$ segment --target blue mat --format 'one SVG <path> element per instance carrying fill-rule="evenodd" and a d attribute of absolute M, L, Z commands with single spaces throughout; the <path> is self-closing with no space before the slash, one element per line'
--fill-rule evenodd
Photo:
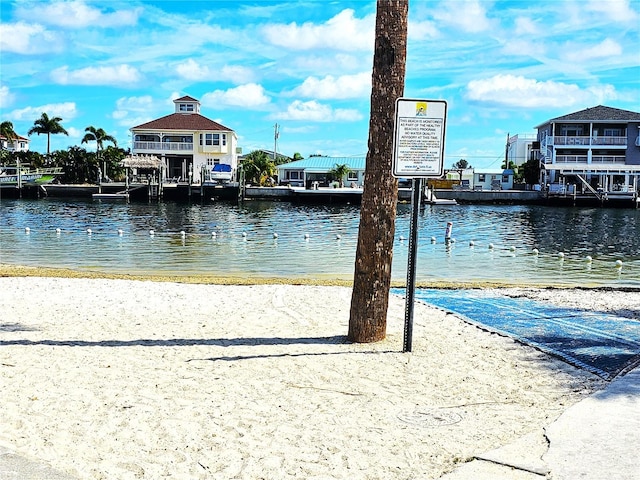
<path fill-rule="evenodd" d="M 415 289 L 415 299 L 454 313 L 472 323 L 485 327 L 489 330 L 509 336 L 562 359 L 573 365 L 586 369 L 605 379 L 610 379 L 627 368 L 640 362 L 640 321 L 604 313 L 560 307 L 524 298 L 513 298 L 491 294 L 481 290 L 451 290 Z M 405 296 L 405 289 L 392 289 L 392 293 Z"/>

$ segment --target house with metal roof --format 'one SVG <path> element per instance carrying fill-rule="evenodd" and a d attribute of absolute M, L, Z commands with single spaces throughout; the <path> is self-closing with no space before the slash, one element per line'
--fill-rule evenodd
<path fill-rule="evenodd" d="M 636 198 L 640 189 L 640 113 L 601 105 L 551 119 L 537 126 L 540 149 L 541 183 L 551 190 L 566 192 L 569 184 L 579 193 L 591 194 L 603 199 L 610 195 L 624 195 Z"/>
<path fill-rule="evenodd" d="M 366 157 L 335 157 L 313 156 L 308 158 L 279 165 L 277 167 L 279 183 L 296 187 L 311 187 L 316 181 L 318 186 L 330 187 L 330 182 L 334 180 L 329 173 L 339 165 L 348 165 L 349 171 L 343 180 L 345 186 L 363 187 L 366 161 Z"/>
<path fill-rule="evenodd" d="M 132 155 L 156 156 L 161 159 L 162 181 L 170 181 L 196 183 L 215 181 L 231 181 L 235 176 L 238 164 L 237 135 L 233 130 L 200 114 L 200 101 L 187 95 L 174 100 L 175 112 L 160 118 L 141 124 L 130 129 L 133 138 Z"/>

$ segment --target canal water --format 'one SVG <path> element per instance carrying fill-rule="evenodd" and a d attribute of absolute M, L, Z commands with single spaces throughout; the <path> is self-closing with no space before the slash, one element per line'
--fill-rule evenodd
<path fill-rule="evenodd" d="M 172 202 L 150 203 L 107 202 L 58 199 L 24 200 L 2 200 L 0 204 L 0 263 L 103 271 L 109 273 L 267 277 L 334 279 L 352 280 L 359 223 L 359 207 L 348 205 L 296 205 L 285 202 L 261 202 L 193 204 Z M 580 208 L 533 206 L 467 205 L 449 206 L 425 205 L 419 213 L 417 282 L 499 282 L 509 284 L 576 286 L 640 286 L 640 211 L 632 209 Z M 401 204 L 398 208 L 392 274 L 394 281 L 405 282 L 411 205 Z M 447 244 L 444 239 L 447 222 L 452 222 L 452 242 Z"/>

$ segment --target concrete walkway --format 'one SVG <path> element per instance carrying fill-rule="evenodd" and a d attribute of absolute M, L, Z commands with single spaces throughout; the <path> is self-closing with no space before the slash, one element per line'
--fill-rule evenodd
<path fill-rule="evenodd" d="M 558 419 L 541 432 L 535 432 L 523 437 L 513 444 L 479 455 L 473 460 L 441 478 L 447 480 L 539 480 L 545 478 L 556 480 L 636 480 L 640 479 L 640 455 L 637 450 L 640 443 L 640 366 L 624 376 L 615 379 L 603 390 L 597 392 L 566 410 Z"/>
<path fill-rule="evenodd" d="M 612 479 L 619 480 L 636 480 L 640 478 L 640 456 L 637 449 L 640 444 L 640 366 L 627 374 L 612 381 L 605 389 L 597 392 L 566 410 L 560 417 L 543 431 L 530 433 L 512 444 L 485 453 L 440 478 L 447 480 L 536 480 L 547 478 L 555 480 L 595 480 Z M 55 471 L 46 463 L 20 456 L 0 447 L 0 480 L 78 480 L 72 476 Z"/>

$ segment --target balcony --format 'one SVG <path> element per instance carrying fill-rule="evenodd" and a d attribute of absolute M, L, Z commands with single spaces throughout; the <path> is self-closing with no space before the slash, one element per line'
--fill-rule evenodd
<path fill-rule="evenodd" d="M 625 156 L 603 155 L 592 155 L 590 164 L 620 164 L 624 165 L 626 162 Z M 589 163 L 587 155 L 556 155 L 556 163 L 568 163 L 585 164 Z M 549 164 L 552 162 L 548 161 L 544 164 Z"/>
<path fill-rule="evenodd" d="M 138 152 L 142 151 L 145 152 L 171 151 L 192 152 L 194 149 L 194 143 L 170 142 L 159 142 L 135 141 L 133 144 L 133 151 Z"/>
<path fill-rule="evenodd" d="M 565 146 L 616 146 L 627 147 L 627 137 L 600 136 L 596 137 L 584 136 L 550 136 L 546 138 L 546 145 Z"/>

